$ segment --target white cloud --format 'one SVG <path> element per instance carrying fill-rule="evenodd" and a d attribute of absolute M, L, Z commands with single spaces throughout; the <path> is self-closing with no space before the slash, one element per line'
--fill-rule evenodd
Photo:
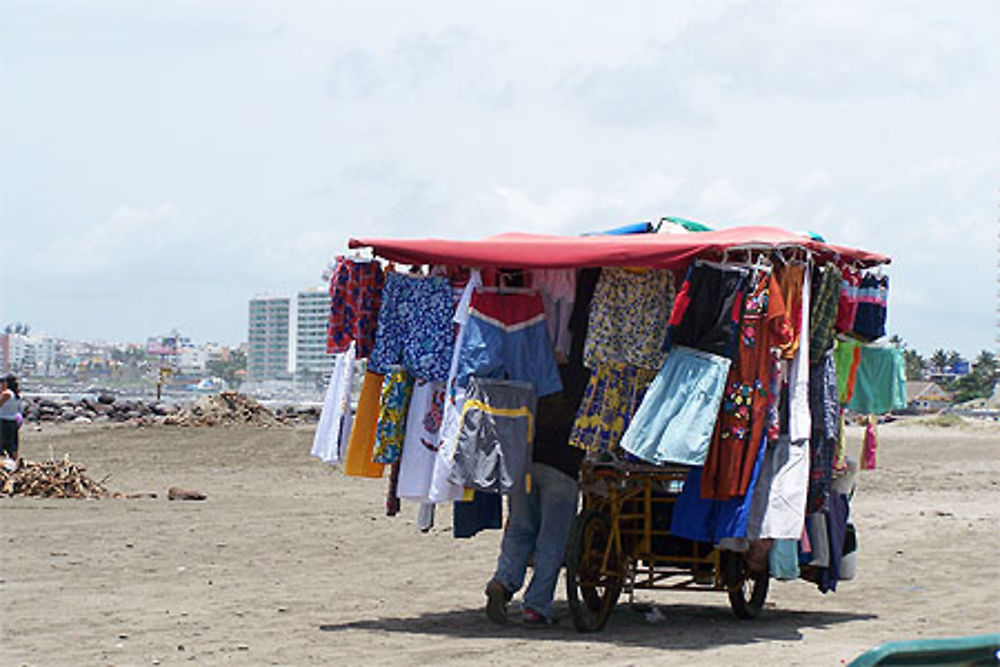
<path fill-rule="evenodd" d="M 802 175 L 797 186 L 804 191 L 812 191 L 821 190 L 827 188 L 833 184 L 833 178 L 826 170 L 818 168 L 813 168 Z"/>
<path fill-rule="evenodd" d="M 334 97 L 341 100 L 400 99 L 412 104 L 415 97 L 420 99 L 441 95 L 451 96 L 454 101 L 469 102 L 484 108 L 505 109 L 513 105 L 517 97 L 517 87 L 511 77 L 498 64 L 503 62 L 500 47 L 467 28 L 453 25 L 434 31 L 423 31 L 401 34 L 392 45 L 381 48 L 366 45 L 343 51 L 334 58 L 326 73 L 326 91 Z"/>
<path fill-rule="evenodd" d="M 184 51 L 194 49 L 211 49 L 237 42 L 272 39 L 281 35 L 284 27 L 280 21 L 235 18 L 236 12 L 221 12 L 216 16 L 207 15 L 195 7 L 188 8 L 178 3 L 154 13 L 137 4 L 115 2 L 59 3 L 7 0 L 3 8 L 4 21 L 0 21 L 0 41 L 9 52 L 59 53 L 88 52 L 134 53 L 138 51 Z"/>
<path fill-rule="evenodd" d="M 576 234 L 608 228 L 635 222 L 654 222 L 673 211 L 672 201 L 683 185 L 682 179 L 660 172 L 649 172 L 633 180 L 606 184 L 604 188 L 570 187 L 559 188 L 539 196 L 533 196 L 525 191 L 509 187 L 497 187 L 492 192 L 496 218 L 504 220 L 504 231 L 518 230 L 542 233 Z"/>
<path fill-rule="evenodd" d="M 107 0 L 67 4 L 8 0 L 0 27 L 10 103 L 0 118 L 2 215 L 27 237 L 0 270 L 0 297 L 7 315 L 59 333 L 87 335 L 100 322 L 105 336 L 147 334 L 121 306 L 135 290 L 178 325 L 203 317 L 214 338 L 234 341 L 245 335 L 245 297 L 261 290 L 290 291 L 311 283 L 348 236 L 479 237 L 512 229 L 575 233 L 673 214 L 712 225 L 765 224 L 819 231 L 833 242 L 892 253 L 893 327 L 916 344 L 940 335 L 942 345 L 977 348 L 994 336 L 996 263 L 996 110 L 1000 108 L 1000 49 L 991 31 L 1000 19 L 997 3 L 797 2 L 720 0 L 685 5 L 635 0 L 569 13 L 562 7 L 515 2 L 487 16 L 474 4 L 427 2 L 417 5 L 298 3 L 188 0 L 139 6 Z M 93 316 L 99 294 L 108 294 L 99 318 Z M 953 275 L 969 283 L 962 291 L 952 288 Z"/>
<path fill-rule="evenodd" d="M 769 0 L 733 3 L 716 16 L 690 22 L 671 38 L 651 40 L 640 53 L 628 53 L 623 59 L 569 75 L 568 97 L 573 105 L 580 104 L 594 120 L 614 125 L 659 124 L 672 121 L 707 122 L 719 113 L 720 95 L 763 96 L 788 96 L 812 100 L 847 101 L 910 95 L 917 99 L 957 90 L 972 80 L 990 74 L 983 62 L 983 47 L 972 32 L 958 22 L 932 19 L 905 5 L 886 3 L 812 1 L 795 3 Z"/>
<path fill-rule="evenodd" d="M 363 50 L 355 49 L 338 57 L 329 67 L 326 84 L 327 90 L 334 97 L 349 99 L 362 99 L 379 92 L 384 83 L 384 78 L 380 71 L 379 65 L 371 53 Z"/>
<path fill-rule="evenodd" d="M 723 179 L 711 184 L 701 192 L 698 198 L 698 207 L 706 219 L 730 223 L 734 221 L 739 224 L 777 224 L 774 219 L 778 211 L 781 201 L 777 195 L 770 193 L 756 196 L 743 194 L 731 181 Z"/>
<path fill-rule="evenodd" d="M 80 224 L 67 233 L 38 247 L 38 252 L 33 261 L 41 264 L 45 271 L 68 275 L 84 276 L 116 269 L 116 267 L 141 265 L 173 245 L 183 245 L 194 240 L 193 235 L 201 228 L 203 213 L 183 217 L 173 205 L 164 203 L 150 207 L 142 207 L 129 204 L 121 204 L 105 219 L 91 225 Z"/>
<path fill-rule="evenodd" d="M 837 3 L 819 2 L 789 3 L 776 1 L 736 4 L 719 18 L 694 25 L 680 35 L 670 50 L 697 49 L 694 62 L 697 69 L 722 78 L 727 86 L 757 92 L 841 98 L 885 96 L 908 90 L 923 95 L 958 86 L 978 72 L 976 43 L 959 24 L 930 19 L 909 7 L 890 3 L 843 2 Z"/>

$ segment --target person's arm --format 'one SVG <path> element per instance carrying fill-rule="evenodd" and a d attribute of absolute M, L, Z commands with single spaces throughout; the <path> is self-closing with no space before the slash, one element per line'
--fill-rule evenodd
<path fill-rule="evenodd" d="M 0 393 L 0 405 L 3 405 L 8 400 L 13 397 L 13 390 L 7 389 Z"/>

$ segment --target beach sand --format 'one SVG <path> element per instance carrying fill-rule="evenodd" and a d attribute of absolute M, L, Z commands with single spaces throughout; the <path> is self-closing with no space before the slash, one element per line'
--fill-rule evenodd
<path fill-rule="evenodd" d="M 418 533 L 413 504 L 391 519 L 384 512 L 385 480 L 353 480 L 309 457 L 312 429 L 111 428 L 99 426 L 24 428 L 21 455 L 34 460 L 67 454 L 115 491 L 159 493 L 158 499 L 56 500 L 0 499 L 0 665 L 134 665 L 231 664 L 235 665 L 390 664 L 695 664 L 838 665 L 883 641 L 1000 632 L 1000 432 L 994 424 L 945 428 L 896 422 L 882 427 L 879 470 L 863 472 L 852 510 L 860 541 L 858 576 L 827 596 L 805 581 L 773 582 L 764 614 L 754 622 L 735 619 L 723 593 L 638 592 L 637 601 L 656 604 L 665 618 L 655 625 L 624 603 L 617 607 L 603 633 L 579 634 L 571 626 L 562 581 L 557 591 L 558 626 L 542 629 L 491 625 L 483 615 L 483 585 L 494 569 L 500 534 L 495 530 L 470 540 L 452 539 L 450 507 L 439 506 L 437 526 L 428 534 Z M 173 485 L 205 491 L 204 502 L 167 502 L 166 489 Z M 853 427 L 848 437 L 855 457 L 860 446 L 861 431 Z"/>

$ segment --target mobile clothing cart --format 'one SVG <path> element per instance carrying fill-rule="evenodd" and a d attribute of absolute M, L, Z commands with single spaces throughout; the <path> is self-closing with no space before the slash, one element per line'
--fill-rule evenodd
<path fill-rule="evenodd" d="M 761 613 L 767 594 L 770 576 L 768 569 L 749 567 L 746 551 L 722 549 L 714 542 L 676 538 L 670 531 L 671 515 L 691 470 L 690 465 L 659 464 L 606 456 L 585 459 L 581 472 L 582 507 L 570 531 L 566 555 L 567 595 L 575 627 L 582 632 L 602 629 L 623 591 L 630 596 L 635 590 L 658 589 L 725 592 L 737 617 L 752 618 Z M 767 227 L 743 227 L 693 233 L 568 236 L 510 233 L 479 240 L 403 239 L 350 239 L 351 249 L 369 248 L 376 257 L 403 264 L 526 269 L 572 269 L 622 267 L 684 271 L 697 260 L 726 263 L 731 261 L 756 262 L 768 257 L 807 256 L 814 265 L 832 263 L 857 269 L 874 267 L 891 262 L 885 255 L 826 243 L 814 236 Z"/>

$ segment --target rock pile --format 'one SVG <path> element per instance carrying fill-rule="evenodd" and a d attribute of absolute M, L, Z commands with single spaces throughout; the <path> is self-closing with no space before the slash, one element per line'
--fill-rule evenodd
<path fill-rule="evenodd" d="M 102 395 L 96 400 L 85 398 L 75 401 L 47 398 L 33 398 L 29 397 L 22 399 L 22 409 L 25 421 L 37 422 L 102 423 L 106 422 L 121 423 L 127 422 L 139 425 L 156 423 L 158 419 L 177 412 L 176 406 L 164 403 L 148 402 L 141 400 L 116 400 L 113 395 Z"/>
<path fill-rule="evenodd" d="M 161 422 L 166 425 L 193 426 L 234 426 L 241 425 L 263 427 L 283 426 L 287 424 L 273 413 L 253 399 L 237 392 L 225 391 L 217 395 L 200 397 L 190 406 L 174 414 L 166 416 Z"/>
<path fill-rule="evenodd" d="M 273 412 L 276 418 L 288 425 L 299 423 L 314 424 L 318 421 L 321 411 L 321 407 L 306 407 L 284 406 L 273 409 Z"/>
<path fill-rule="evenodd" d="M 77 400 L 30 397 L 22 399 L 22 409 L 25 420 L 29 422 L 92 423 L 118 423 L 141 426 L 159 424 L 191 426 L 242 425 L 268 427 L 272 426 L 317 423 L 320 412 L 319 407 L 281 407 L 272 412 L 251 398 L 237 392 L 227 391 L 214 396 L 201 396 L 186 408 L 168 403 L 138 400 L 121 400 L 110 394 L 101 394 L 97 399 L 87 398 Z"/>
<path fill-rule="evenodd" d="M 70 462 L 68 456 L 59 461 L 34 462 L 22 460 L 18 468 L 12 471 L 0 467 L 0 496 L 29 496 L 51 498 L 103 498 L 109 495 L 102 482 L 94 481 L 86 475 L 84 467 Z"/>

